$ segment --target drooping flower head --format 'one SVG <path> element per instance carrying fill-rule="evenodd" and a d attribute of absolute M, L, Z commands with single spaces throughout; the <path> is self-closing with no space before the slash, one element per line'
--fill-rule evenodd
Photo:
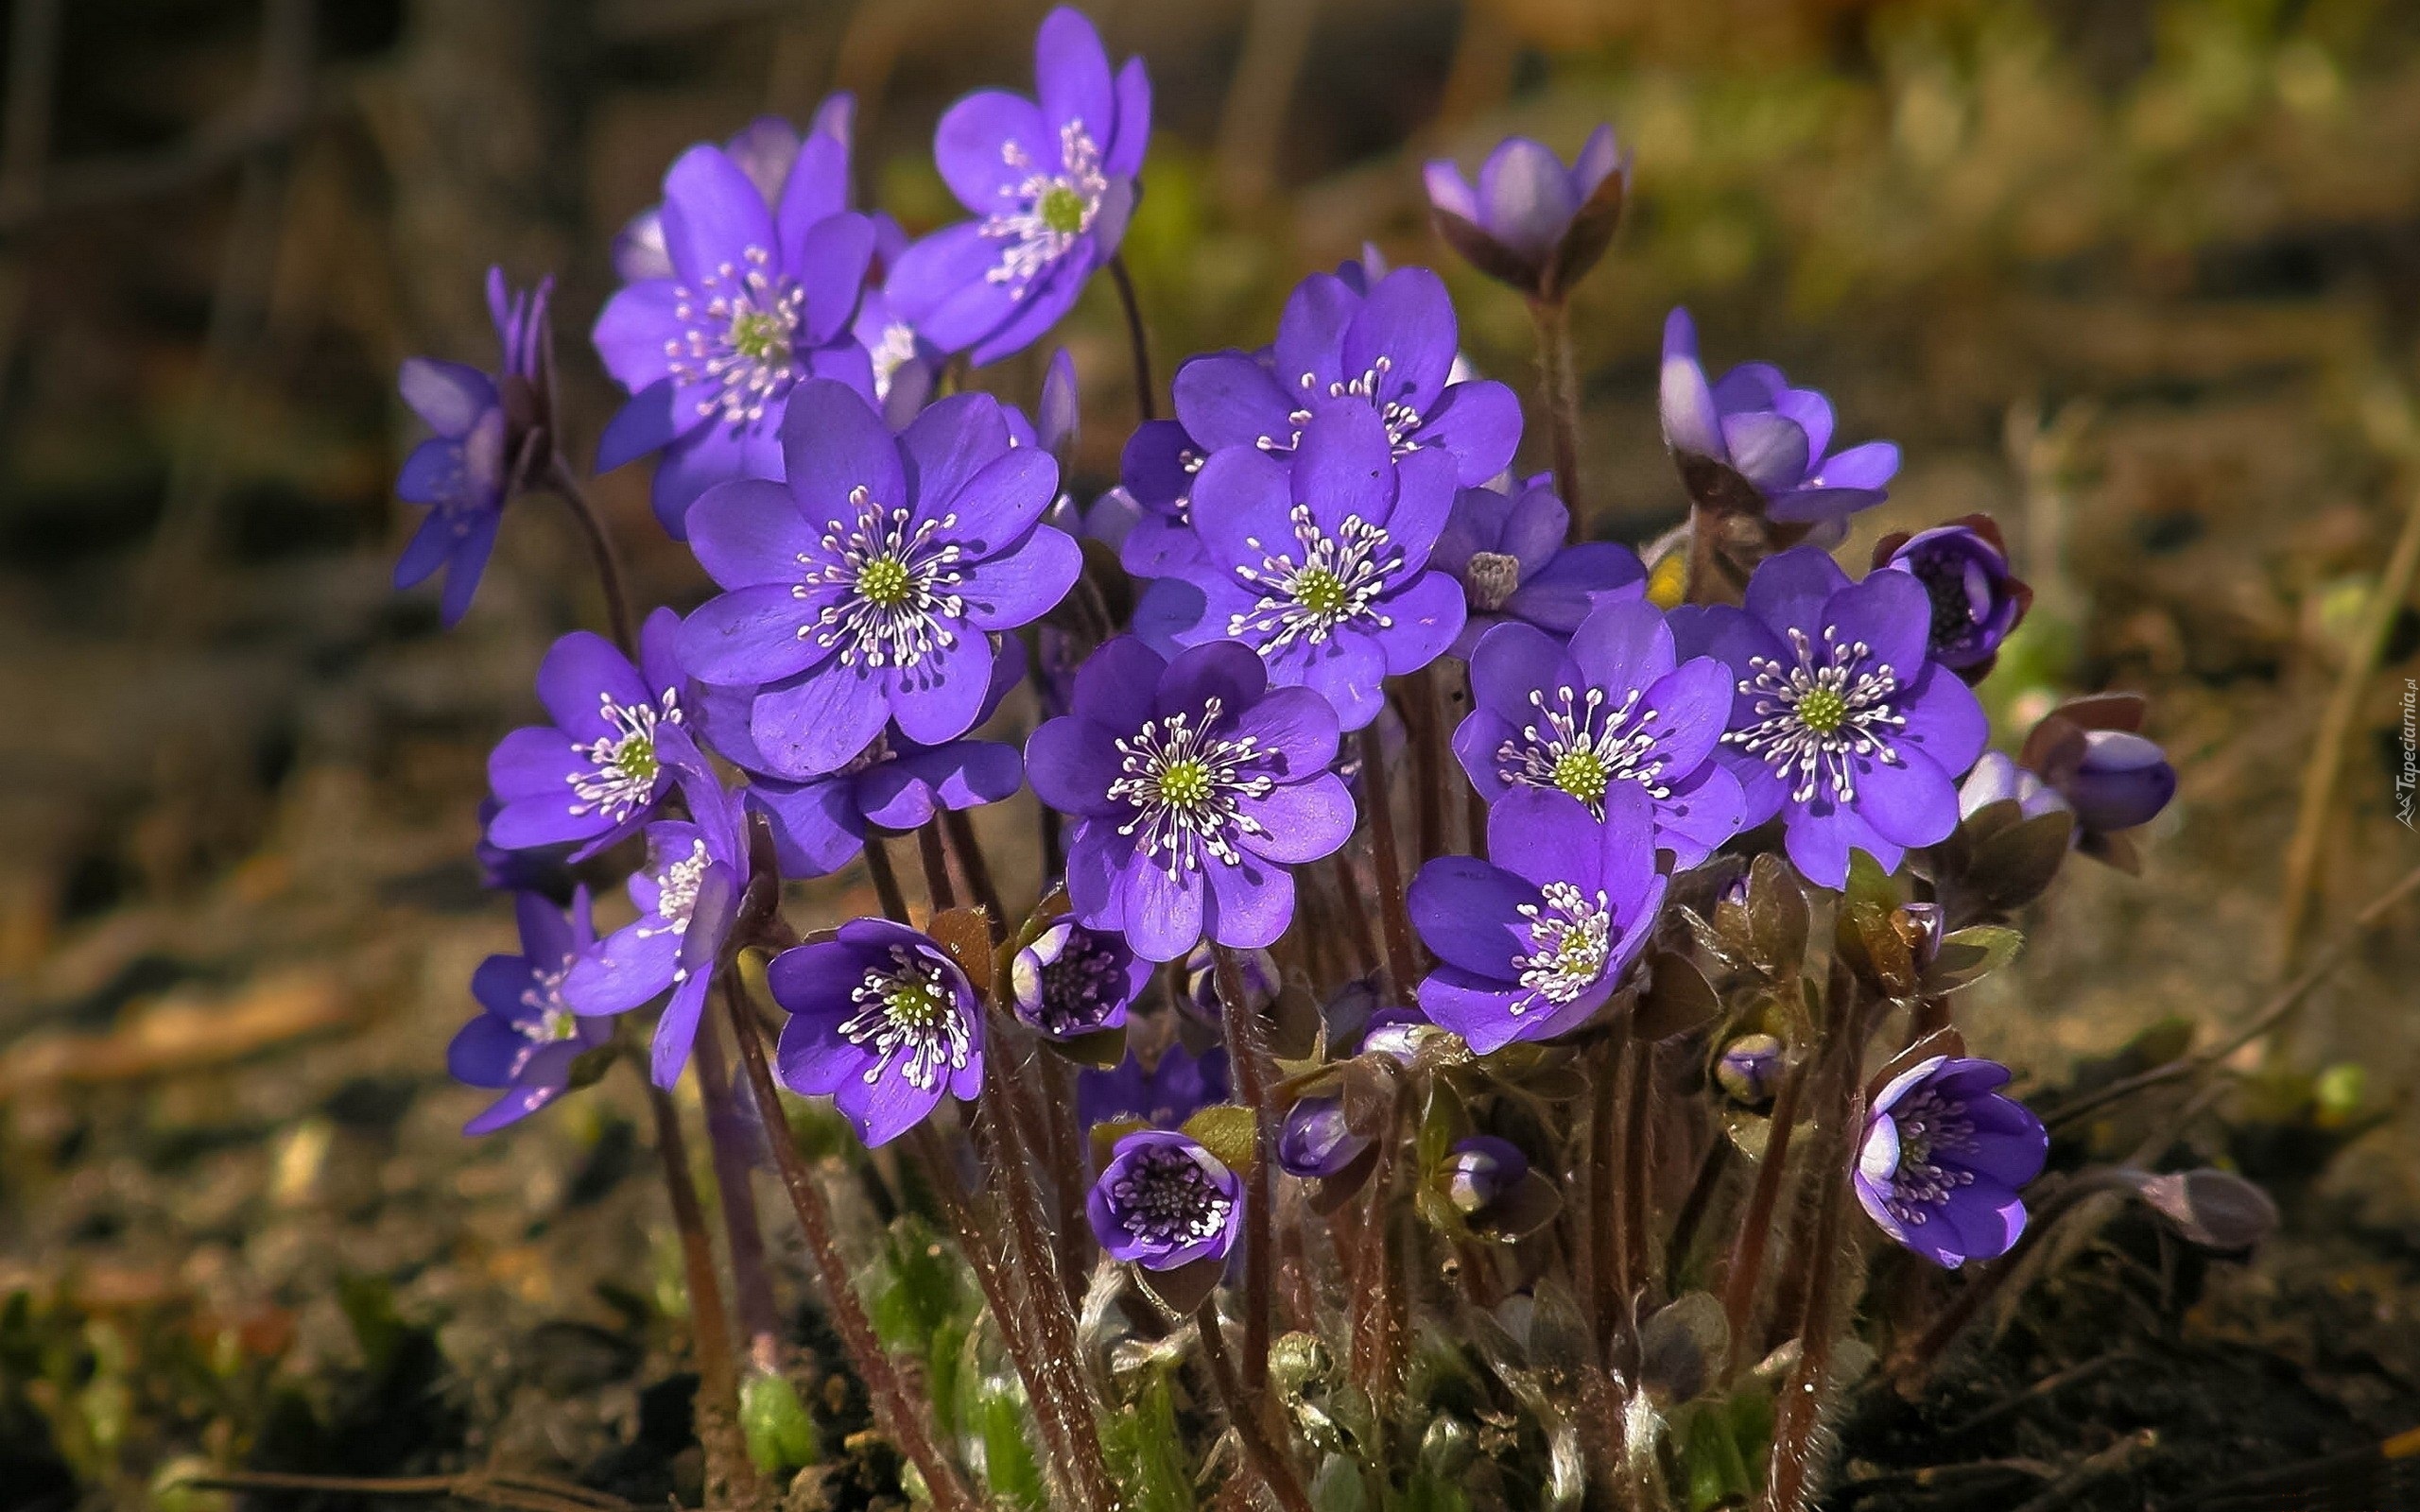
<path fill-rule="evenodd" d="M 2006 549 L 1996 525 L 1988 516 L 1978 514 L 1918 533 L 1893 532 L 1876 543 L 1874 567 L 1907 572 L 1923 583 L 1933 606 L 1929 647 L 1932 659 L 1960 672 L 1971 683 L 1990 671 L 1999 647 L 2021 621 L 2033 596 L 2030 587 L 2011 575 Z"/>
<path fill-rule="evenodd" d="M 1509 137 L 1490 152 L 1474 185 L 1449 159 L 1431 160 L 1424 173 L 1433 221 L 1441 236 L 1478 269 L 1534 299 L 1559 302 L 1603 254 L 1619 221 L 1628 185 L 1627 165 L 1609 125 L 1599 125 L 1567 169 L 1551 149 L 1527 137 Z"/>
<path fill-rule="evenodd" d="M 1805 524 L 1836 520 L 1881 502 L 1900 461 L 1894 443 L 1875 440 L 1827 455 L 1835 421 L 1829 402 L 1819 391 L 1790 388 L 1779 369 L 1761 363 L 1741 364 L 1711 386 L 1698 359 L 1696 331 L 1685 309 L 1675 308 L 1665 328 L 1660 398 L 1663 432 L 1691 499 L 1710 507 L 1738 510 L 1758 505 L 1775 522 Z"/>
<path fill-rule="evenodd" d="M 1122 1025 L 1150 982 L 1154 966 L 1135 954 L 1118 934 L 1086 928 L 1071 917 L 1060 919 L 1016 953 L 1011 964 L 1011 1007 L 1019 1019 L 1046 1039 L 1063 1041 Z"/>
<path fill-rule="evenodd" d="M 2017 1191 L 2040 1173 L 2048 1146 L 2044 1125 L 2029 1109 L 1996 1091 L 2011 1078 L 2007 1068 L 1981 1058 L 1931 1057 L 1895 1076 L 1876 1095 L 1868 1112 L 1853 1177 L 1854 1190 L 1871 1217 L 1893 1240 L 1939 1265 L 1951 1267 L 2005 1254 L 2023 1231 L 2027 1214 Z"/>
<path fill-rule="evenodd" d="M 657 1087 L 670 1089 L 686 1064 L 714 972 L 731 930 L 747 876 L 748 862 L 739 804 L 693 754 L 675 767 L 689 819 L 661 820 L 646 826 L 649 860 L 626 885 L 640 916 L 582 955 L 563 983 L 563 997 L 579 1015 L 605 1015 L 631 1010 L 669 990 L 651 1042 L 650 1074 Z"/>
<path fill-rule="evenodd" d="M 450 627 L 466 612 L 493 545 L 524 440 L 533 428 L 549 422 L 552 396 L 548 390 L 550 276 L 527 292 L 510 291 L 500 267 L 491 267 L 488 284 L 490 311 L 503 354 L 498 377 L 462 364 L 424 357 L 407 358 L 399 371 L 399 388 L 406 404 L 434 434 L 408 455 L 395 484 L 399 498 L 429 509 L 397 563 L 392 580 L 398 590 L 412 588 L 442 568 L 447 576 L 441 600 L 441 620 Z"/>
<path fill-rule="evenodd" d="M 1131 636 L 1103 644 L 1077 674 L 1074 713 L 1041 725 L 1027 745 L 1027 770 L 1042 801 L 1078 820 L 1068 833 L 1067 884 L 1074 914 L 1086 927 L 1121 932 L 1138 954 L 1153 962 L 1179 959 L 1204 938 L 1245 949 L 1270 945 L 1283 934 L 1294 912 L 1290 866 L 1324 857 L 1351 834 L 1356 812 L 1342 782 L 1328 769 L 1340 740 L 1336 714 L 1323 698 L 1307 689 L 1270 687 L 1268 670 L 1248 648 L 1231 642 L 1213 643 L 1167 661 Z"/>
<path fill-rule="evenodd" d="M 1108 1070 L 1085 1069 L 1078 1077 L 1078 1119 L 1083 1128 L 1114 1119 L 1135 1119 L 1159 1127 L 1176 1127 L 1204 1107 L 1225 1100 L 1229 1093 L 1228 1063 L 1224 1049 L 1213 1048 L 1197 1057 L 1181 1043 L 1169 1042 L 1149 1067 L 1132 1049 L 1119 1066 Z"/>
<path fill-rule="evenodd" d="M 548 1103 L 569 1086 L 573 1064 L 582 1053 L 609 1040 L 613 1028 L 608 1019 L 578 1017 L 563 1000 L 562 986 L 574 962 L 596 942 L 587 891 L 576 891 L 568 917 L 538 893 L 521 892 L 514 899 L 522 954 L 490 955 L 475 971 L 470 987 L 482 1010 L 459 1030 L 448 1048 L 448 1068 L 454 1078 L 475 1087 L 504 1090 L 504 1095 L 465 1125 L 465 1134 L 485 1134 L 515 1122 Z"/>
<path fill-rule="evenodd" d="M 1679 868 L 1694 867 L 1741 829 L 1747 804 L 1737 779 L 1715 757 L 1732 709 L 1731 674 L 1710 656 L 1678 663 L 1665 616 L 1650 603 L 1634 599 L 1597 610 L 1577 627 L 1566 646 L 1527 624 L 1507 625 L 1488 633 L 1470 663 L 1474 708 L 1454 733 L 1453 748 L 1475 787 L 1491 801 L 1517 787 L 1562 791 L 1601 815 L 1606 793 L 1616 784 L 1634 786 L 1651 799 L 1656 844 L 1674 852 Z"/>
<path fill-rule="evenodd" d="M 782 1084 L 804 1095 L 829 1095 L 866 1144 L 878 1147 L 924 1121 L 947 1095 L 969 1101 L 981 1091 L 985 1028 L 972 982 L 936 940 L 904 924 L 863 918 L 841 926 L 834 938 L 786 950 L 768 969 L 768 984 L 776 1002 L 790 1014 L 779 1037 L 776 1058 Z"/>
<path fill-rule="evenodd" d="M 846 145 L 818 131 L 800 146 L 773 203 L 731 150 L 704 143 L 689 148 L 666 174 L 661 226 L 672 272 L 627 284 L 603 308 L 592 335 L 603 364 L 631 396 L 598 443 L 600 472 L 661 449 L 651 492 L 657 517 L 676 539 L 685 539 L 688 507 L 708 487 L 732 478 L 781 476 L 785 459 L 779 437 L 790 397 L 808 379 L 837 379 L 870 399 L 874 393 L 871 359 L 851 330 L 875 241 L 873 222 L 846 211 Z"/>
<path fill-rule="evenodd" d="M 1369 408 L 1331 407 L 1308 424 L 1301 446 L 1283 459 L 1251 448 L 1232 447 L 1213 455 L 1195 480 L 1193 524 L 1204 549 L 1200 561 L 1175 564 L 1146 594 L 1135 614 L 1137 632 L 1164 647 L 1236 641 L 1260 653 L 1275 683 L 1314 688 L 1334 707 L 1345 730 L 1359 730 L 1380 714 L 1384 677 L 1417 671 L 1450 647 L 1467 610 L 1460 583 L 1428 560 L 1455 495 L 1451 459 L 1442 453 L 1415 450 L 1392 465 L 1384 423 Z"/>
<path fill-rule="evenodd" d="M 579 630 L 560 638 L 540 665 L 536 690 L 553 723 L 519 729 L 505 736 L 489 759 L 490 782 L 500 806 L 487 826 L 487 840 L 509 850 L 573 844 L 572 860 L 586 859 L 638 831 L 671 789 L 679 762 L 694 757 L 682 694 L 683 679 L 671 651 L 679 616 L 660 608 L 643 625 L 637 667 L 603 638 Z"/>
<path fill-rule="evenodd" d="M 1046 16 L 1036 39 L 1036 100 L 1001 91 L 979 91 L 954 104 L 937 128 L 934 155 L 943 180 L 976 219 L 943 229 L 908 249 L 892 273 L 886 293 L 920 333 L 946 352 L 971 351 L 978 366 L 1015 352 L 1038 338 L 1073 306 L 1090 274 L 1115 254 L 1133 206 L 1150 126 L 1150 86 L 1140 59 L 1130 59 L 1114 76 L 1099 35 L 1083 14 L 1063 6 Z"/>
<path fill-rule="evenodd" d="M 1088 1197 L 1087 1211 L 1097 1239 L 1110 1258 L 1158 1271 L 1172 1270 L 1198 1261 L 1221 1259 L 1234 1247 L 1240 1234 L 1245 1196 L 1241 1177 L 1192 1138 L 1173 1131 L 1143 1128 L 1122 1138 Z"/>
<path fill-rule="evenodd" d="M 965 737 L 927 747 L 888 726 L 855 757 L 831 772 L 801 773 L 757 747 L 751 727 L 757 688 L 721 688 L 695 684 L 698 733 L 712 749 L 751 774 L 743 798 L 747 810 L 768 816 L 781 874 L 793 879 L 827 875 L 860 853 L 868 834 L 876 831 L 905 833 L 921 828 L 942 810 L 965 810 L 1010 799 L 1023 784 L 1022 755 L 1013 744 Z M 975 723 L 984 724 L 1024 675 L 1022 643 L 1003 637 L 994 661 L 991 686 Z"/>
<path fill-rule="evenodd" d="M 1062 598 L 1080 570 L 1080 551 L 1065 534 L 1039 523 L 1056 492 L 1057 465 L 1034 446 L 1014 446 L 1000 404 L 984 393 L 959 394 L 931 405 L 895 438 L 862 395 L 842 384 L 813 380 L 793 394 L 782 433 L 787 482 L 738 481 L 712 490 L 692 510 L 692 549 L 725 593 L 702 605 L 683 626 L 677 650 L 689 674 L 717 687 L 757 687 L 750 726 L 754 744 L 776 770 L 794 775 L 837 770 L 860 755 L 892 719 L 910 741 L 937 746 L 963 735 L 982 713 L 995 658 L 989 632 L 1012 630 L 1043 615 Z"/>
<path fill-rule="evenodd" d="M 1173 387 L 1178 421 L 1201 456 L 1240 446 L 1280 459 L 1301 447 L 1314 418 L 1335 410 L 1357 410 L 1375 419 L 1391 455 L 1400 460 L 1424 452 L 1441 453 L 1452 460 L 1452 481 L 1464 487 L 1485 484 L 1509 466 L 1521 436 L 1519 402 L 1504 385 L 1487 380 L 1454 381 L 1460 330 L 1449 296 L 1438 276 L 1424 267 L 1393 269 L 1362 291 L 1336 274 L 1315 273 L 1305 279 L 1290 297 L 1268 356 L 1234 352 L 1199 355 L 1180 368 Z"/>
<path fill-rule="evenodd" d="M 1720 753 L 1746 792 L 1748 826 L 1784 816 L 1789 858 L 1810 882 L 1832 888 L 1844 885 L 1851 848 L 1866 850 L 1887 871 L 1895 869 L 1906 849 L 1934 844 L 1947 836 L 1959 821 L 1956 782 L 1982 751 L 1988 731 L 1983 713 L 1967 684 L 1928 657 L 1931 600 L 1912 575 L 1883 571 L 1853 584 L 1827 554 L 1803 546 L 1768 558 L 1757 567 L 1746 590 L 1746 607 L 1684 608 L 1670 621 L 1683 654 L 1712 654 L 1728 665 L 1736 680 L 1732 712 Z"/>
<path fill-rule="evenodd" d="M 1607 604 L 1644 597 L 1646 573 L 1635 552 L 1614 542 L 1583 541 L 1566 545 L 1569 513 L 1553 490 L 1550 475 L 1542 474 L 1505 492 L 1493 488 L 1461 489 L 1429 558 L 1432 565 L 1452 574 L 1463 587 L 1468 614 L 1450 652 L 1468 662 L 1485 632 L 1503 623 L 1526 623 L 1557 637 L 1568 637 L 1589 612 Z"/>
<path fill-rule="evenodd" d="M 2066 802 L 2076 815 L 2075 845 L 2087 854 L 2129 871 L 2140 865 L 2128 831 L 2149 823 L 2164 810 L 2176 793 L 2179 776 L 2160 747 L 2139 733 L 2147 707 L 2139 696 L 2116 692 L 2067 700 L 2044 716 L 2029 733 L 2016 763 Z"/>
<path fill-rule="evenodd" d="M 1609 1000 L 1646 944 L 1668 883 L 1655 869 L 1652 805 L 1644 789 L 1627 782 L 1606 792 L 1601 821 L 1566 793 L 1521 786 L 1507 794 L 1488 814 L 1488 852 L 1502 865 L 1454 854 L 1426 864 L 1407 895 L 1412 923 L 1441 964 L 1419 984 L 1416 1000 L 1433 1022 L 1460 1034 L 1475 1052 L 1486 1054 L 1513 1041 L 1551 1039 L 1581 1026 Z"/>

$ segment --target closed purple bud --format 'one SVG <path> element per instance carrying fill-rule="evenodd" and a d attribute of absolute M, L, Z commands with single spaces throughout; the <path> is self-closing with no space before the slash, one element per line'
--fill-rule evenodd
<path fill-rule="evenodd" d="M 1197 946 L 1186 955 L 1184 1005 L 1209 1024 L 1222 1022 L 1222 1006 L 1217 979 L 1216 957 L 1213 948 L 1207 942 Z M 1249 1011 L 1263 1012 L 1274 1002 L 1281 986 L 1281 976 L 1272 955 L 1267 950 L 1239 950 L 1235 952 Z"/>
<path fill-rule="evenodd" d="M 1979 758 L 1959 787 L 1959 802 L 1962 820 L 1996 801 L 2016 801 L 2025 819 L 2070 807 L 2066 799 L 2003 751 L 1988 751 Z"/>
<path fill-rule="evenodd" d="M 1715 1065 L 1715 1079 L 1727 1094 L 1744 1107 L 1760 1108 L 1772 1101 L 1784 1068 L 1784 1047 L 1781 1040 L 1770 1034 L 1754 1033 L 1737 1037 L 1726 1046 Z"/>
<path fill-rule="evenodd" d="M 1297 1177 L 1311 1179 L 1331 1177 L 1345 1169 L 1370 1146 L 1372 1141 L 1350 1128 L 1340 1099 L 1330 1097 L 1307 1097 L 1297 1101 L 1287 1113 L 1275 1146 L 1279 1168 Z"/>
<path fill-rule="evenodd" d="M 1173 1270 L 1198 1261 L 1222 1258 L 1234 1247 L 1240 1229 L 1245 1196 L 1240 1177 L 1198 1142 L 1179 1132 L 1150 1129 L 1131 1133 L 1121 1140 L 1088 1197 L 1087 1213 L 1097 1238 L 1111 1258 L 1158 1271 Z"/>
<path fill-rule="evenodd" d="M 1482 1214 L 1520 1183 L 1530 1166 L 1525 1155 L 1510 1142 L 1490 1136 L 1474 1136 L 1457 1143 L 1441 1165 L 1438 1180 L 1448 1201 L 1466 1217 Z"/>
<path fill-rule="evenodd" d="M 1552 150 L 1533 140 L 1512 136 L 1490 152 L 1474 184 L 1450 160 L 1434 160 L 1425 166 L 1425 180 L 1435 224 L 1442 237 L 1479 270 L 1534 298 L 1558 302 L 1604 253 L 1619 219 L 1627 189 L 1626 167 L 1609 126 L 1599 127 L 1567 169 Z"/>
<path fill-rule="evenodd" d="M 1085 929 L 1071 919 L 1062 919 L 1018 952 L 1011 963 L 1011 1006 L 1019 1019 L 1046 1039 L 1063 1040 L 1124 1024 L 1130 1008 L 1149 984 L 1152 970 L 1115 934 Z"/>
<path fill-rule="evenodd" d="M 2112 729 L 2084 731 L 2084 751 L 2079 764 L 2060 785 L 2084 831 L 2108 832 L 2135 828 L 2154 818 L 2173 798 L 2179 779 L 2157 744 L 2138 734 Z"/>
<path fill-rule="evenodd" d="M 1912 535 L 1886 536 L 1876 550 L 1876 568 L 1908 572 L 1925 586 L 1932 607 L 1928 651 L 1933 659 L 1963 674 L 1980 677 L 2031 605 L 2031 590 L 2010 573 L 2006 552 L 1989 517 L 1978 515 Z"/>
<path fill-rule="evenodd" d="M 1415 1063 L 1422 1041 L 1441 1031 L 1414 1008 L 1381 1008 L 1372 1014 L 1360 1042 L 1359 1054 L 1383 1056 L 1406 1067 Z"/>

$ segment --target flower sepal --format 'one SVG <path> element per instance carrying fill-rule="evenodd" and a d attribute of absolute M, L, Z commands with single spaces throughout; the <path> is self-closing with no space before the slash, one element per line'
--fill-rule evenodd
<path fill-rule="evenodd" d="M 1852 849 L 1843 898 L 1836 919 L 1836 954 L 1856 975 L 1892 999 L 1903 1001 L 1916 995 L 1920 971 L 1909 940 L 1895 925 L 1901 908 L 1898 889 L 1877 862 L 1862 849 Z"/>

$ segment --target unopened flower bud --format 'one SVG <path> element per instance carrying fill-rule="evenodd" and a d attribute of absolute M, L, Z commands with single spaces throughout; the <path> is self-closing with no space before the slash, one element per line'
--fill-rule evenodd
<path fill-rule="evenodd" d="M 1746 1107 L 1760 1108 L 1772 1101 L 1784 1068 L 1784 1047 L 1782 1041 L 1771 1034 L 1754 1033 L 1738 1037 L 1728 1044 L 1716 1063 L 1715 1079 L 1731 1098 Z"/>
<path fill-rule="evenodd" d="M 2084 748 L 2081 761 L 2060 785 L 2084 830 L 2104 833 L 2135 828 L 2154 818 L 2175 795 L 2177 774 L 2156 743 L 2126 730 L 2095 730 L 2084 732 Z"/>
<path fill-rule="evenodd" d="M 1276 1143 L 1276 1158 L 1281 1170 L 1306 1180 L 1335 1176 L 1354 1161 L 1372 1143 L 1367 1137 L 1356 1133 L 1348 1124 L 1340 1099 L 1330 1097 L 1307 1097 L 1297 1101 L 1288 1111 Z"/>
<path fill-rule="evenodd" d="M 1214 946 L 1206 942 L 1197 945 L 1185 958 L 1186 987 L 1185 1005 L 1204 1022 L 1216 1025 L 1223 1021 Z M 1235 950 L 1248 1010 L 1256 1013 L 1265 1010 L 1276 998 L 1282 980 L 1273 957 L 1265 950 Z"/>
<path fill-rule="evenodd" d="M 1512 1191 L 1529 1173 L 1529 1160 L 1512 1143 L 1490 1136 L 1474 1136 L 1458 1143 L 1443 1162 L 1439 1179 L 1446 1199 L 1466 1217 L 1480 1215 Z"/>

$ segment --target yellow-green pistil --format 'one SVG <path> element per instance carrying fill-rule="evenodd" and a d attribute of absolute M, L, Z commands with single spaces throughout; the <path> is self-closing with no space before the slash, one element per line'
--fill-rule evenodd
<path fill-rule="evenodd" d="M 628 734 L 618 743 L 612 754 L 610 765 L 616 774 L 633 785 L 651 786 L 660 771 L 660 764 L 651 731 Z"/>
<path fill-rule="evenodd" d="M 1795 714 L 1798 721 L 1807 730 L 1821 735 L 1831 735 L 1846 722 L 1849 712 L 1847 701 L 1838 690 L 1820 686 L 1806 692 L 1796 704 Z"/>
<path fill-rule="evenodd" d="M 1570 796 L 1591 805 L 1601 804 L 1607 791 L 1610 775 L 1605 764 L 1592 749 L 1579 748 L 1566 751 L 1556 759 L 1551 769 L 1551 781 L 1556 787 Z"/>
<path fill-rule="evenodd" d="M 938 984 L 923 976 L 904 975 L 895 979 L 884 993 L 885 1005 L 895 1023 L 911 1031 L 925 1031 L 936 1025 L 948 1009 L 945 995 Z"/>
<path fill-rule="evenodd" d="M 735 352 L 756 363 L 769 363 L 790 356 L 792 348 L 789 323 L 775 312 L 750 310 L 733 318 L 728 335 L 729 344 Z"/>
<path fill-rule="evenodd" d="M 893 556 L 877 556 L 867 561 L 859 570 L 856 586 L 859 596 L 882 609 L 895 609 L 905 604 L 912 594 L 914 586 L 912 577 L 905 564 Z"/>
<path fill-rule="evenodd" d="M 1292 586 L 1296 601 L 1311 614 L 1323 617 L 1340 615 L 1348 606 L 1349 595 L 1344 584 L 1335 573 L 1322 567 L 1309 567 L 1299 575 Z"/>
<path fill-rule="evenodd" d="M 1172 808 L 1182 810 L 1196 807 L 1208 799 L 1212 790 L 1211 777 L 1207 765 L 1199 760 L 1180 759 L 1168 764 L 1158 776 L 1158 788 L 1161 800 Z"/>
<path fill-rule="evenodd" d="M 1035 207 L 1039 217 L 1048 231 L 1062 236 L 1073 235 L 1082 230 L 1086 209 L 1083 198 L 1071 186 L 1063 183 L 1054 185 L 1044 192 Z"/>

